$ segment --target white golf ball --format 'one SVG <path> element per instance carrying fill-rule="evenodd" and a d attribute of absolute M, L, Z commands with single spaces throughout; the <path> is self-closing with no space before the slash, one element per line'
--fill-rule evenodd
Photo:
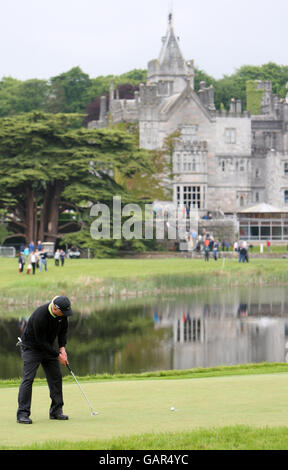
<path fill-rule="evenodd" d="M 175 411 L 175 408 L 173 407 L 170 408 L 171 411 Z"/>

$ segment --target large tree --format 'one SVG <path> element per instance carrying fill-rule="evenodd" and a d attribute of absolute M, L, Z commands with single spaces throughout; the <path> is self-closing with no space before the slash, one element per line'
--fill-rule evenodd
<path fill-rule="evenodd" d="M 62 112 L 72 113 L 83 112 L 87 103 L 89 102 L 89 90 L 91 86 L 91 81 L 89 75 L 83 72 L 80 67 L 73 67 L 72 69 L 50 79 L 52 91 L 52 102 L 55 95 L 58 101 L 59 96 L 61 99 Z"/>
<path fill-rule="evenodd" d="M 39 239 L 49 241 L 54 241 L 68 231 L 77 229 L 73 220 L 60 224 L 59 215 L 66 209 L 73 209 L 77 212 L 78 207 L 93 202 L 110 200 L 114 194 L 125 195 L 125 191 L 115 180 L 114 175 L 119 172 L 126 177 L 130 177 L 139 170 L 149 171 L 151 163 L 147 152 L 138 150 L 133 137 L 124 131 L 107 129 L 97 130 L 88 130 L 79 126 L 82 116 L 76 115 L 33 113 L 0 119 L 0 207 L 6 211 L 6 219 L 14 233 L 25 238 L 27 242 Z"/>
<path fill-rule="evenodd" d="M 47 81 L 43 80 L 33 79 L 22 81 L 9 77 L 3 77 L 0 83 L 0 117 L 5 116 L 14 115 L 27 112 L 45 110 L 49 93 L 49 86 Z"/>

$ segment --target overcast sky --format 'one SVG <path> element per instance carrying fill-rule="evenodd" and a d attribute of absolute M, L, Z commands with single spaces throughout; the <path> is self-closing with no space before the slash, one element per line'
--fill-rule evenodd
<path fill-rule="evenodd" d="M 92 78 L 102 75 L 125 73 L 135 68 L 147 69 L 147 61 L 158 57 L 161 46 L 161 37 L 166 34 L 168 14 L 172 6 L 174 18 L 174 29 L 180 40 L 181 50 L 186 60 L 194 59 L 195 65 L 215 78 L 220 78 L 225 74 L 229 75 L 244 64 L 259 65 L 272 61 L 280 65 L 288 65 L 288 43 L 287 38 L 288 0 L 282 0 L 110 0 L 2 0 L 0 6 L 0 77 L 9 76 L 23 80 L 34 78 L 48 79 L 77 65 Z"/>

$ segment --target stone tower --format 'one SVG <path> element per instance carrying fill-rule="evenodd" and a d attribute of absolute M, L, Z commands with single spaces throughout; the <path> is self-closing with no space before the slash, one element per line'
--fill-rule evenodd
<path fill-rule="evenodd" d="M 151 60 L 148 64 L 148 75 L 147 84 L 149 85 L 155 83 L 162 83 L 167 85 L 167 92 L 171 95 L 175 93 L 181 93 L 186 86 L 186 81 L 188 77 L 192 88 L 194 88 L 194 66 L 193 61 L 185 62 L 179 46 L 179 38 L 176 37 L 174 32 L 172 15 L 170 12 L 168 22 L 168 27 L 167 34 L 162 39 L 162 46 L 159 57 L 158 59 Z"/>

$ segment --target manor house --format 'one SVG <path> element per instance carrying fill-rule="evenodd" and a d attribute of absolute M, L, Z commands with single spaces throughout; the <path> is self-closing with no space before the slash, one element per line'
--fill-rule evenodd
<path fill-rule="evenodd" d="M 180 135 L 174 147 L 173 160 L 173 202 L 187 206 L 197 208 L 202 216 L 208 212 L 219 211 L 227 215 L 236 213 L 261 203 L 265 203 L 284 210 L 288 208 L 288 99 L 284 100 L 273 94 L 271 82 L 258 82 L 257 86 L 264 90 L 262 98 L 260 115 L 250 115 L 247 111 L 243 111 L 241 101 L 232 98 L 229 111 L 215 109 L 213 87 L 201 82 L 200 89 L 194 90 L 194 67 L 193 60 L 185 61 L 179 46 L 179 41 L 174 32 L 172 15 L 169 15 L 167 35 L 162 38 L 162 47 L 158 58 L 148 62 L 148 75 L 146 84 L 142 84 L 132 100 L 123 100 L 118 98 L 111 84 L 108 110 L 105 96 L 101 98 L 101 108 L 99 121 L 90 121 L 89 127 L 107 127 L 109 117 L 114 124 L 122 121 L 139 122 L 140 147 L 147 149 L 161 149 L 166 137 L 177 131 Z"/>

